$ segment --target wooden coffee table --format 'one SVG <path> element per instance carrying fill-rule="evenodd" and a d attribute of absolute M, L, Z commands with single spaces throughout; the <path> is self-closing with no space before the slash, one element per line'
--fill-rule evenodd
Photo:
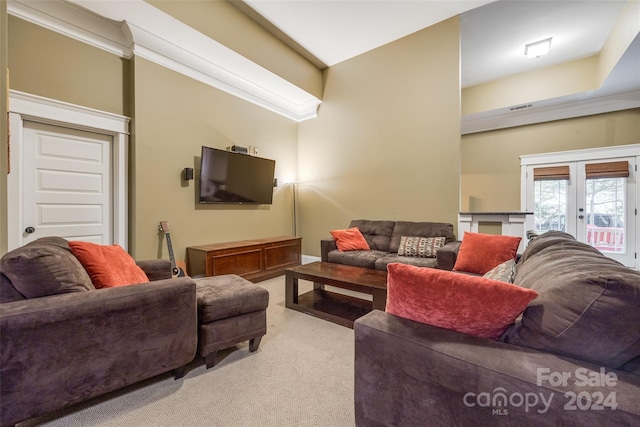
<path fill-rule="evenodd" d="M 385 310 L 387 289 L 387 272 L 339 264 L 322 262 L 312 263 L 285 269 L 286 278 L 285 301 L 286 307 L 295 310 L 325 319 L 329 321 L 353 328 L 353 321 L 374 309 Z M 326 290 L 324 285 L 329 285 L 335 287 L 372 295 L 372 301 Z M 314 290 L 298 296 L 298 279 L 314 282 Z"/>

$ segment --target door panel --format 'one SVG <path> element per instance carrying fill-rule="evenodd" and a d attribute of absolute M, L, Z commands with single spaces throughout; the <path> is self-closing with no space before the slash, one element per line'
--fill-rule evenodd
<path fill-rule="evenodd" d="M 534 213 L 533 223 L 536 231 L 561 230 L 575 236 L 577 240 L 595 247 L 607 256 L 616 260 L 625 265 L 635 268 L 637 247 L 636 212 L 637 201 L 636 166 L 637 161 L 635 157 L 608 158 L 600 162 L 628 162 L 629 176 L 625 178 L 614 178 L 608 177 L 588 179 L 585 170 L 587 164 L 599 163 L 598 160 L 544 164 L 528 166 L 525 175 L 527 180 L 525 192 L 529 195 L 526 200 L 526 210 Z M 557 166 L 569 166 L 569 178 L 561 181 L 548 180 L 534 181 L 534 168 Z"/>
<path fill-rule="evenodd" d="M 111 174 L 111 148 L 113 141 L 111 136 L 39 123 L 25 122 L 24 128 L 23 165 L 23 224 L 34 229 L 32 233 L 23 232 L 23 244 L 44 236 L 58 236 L 73 240 L 82 240 L 109 244 L 112 240 L 111 209 L 112 197 Z"/>
<path fill-rule="evenodd" d="M 588 179 L 585 174 L 585 165 L 597 163 L 593 161 L 577 163 L 577 174 L 578 190 L 576 196 L 577 221 L 576 238 L 593 246 L 608 256 L 626 265 L 631 266 L 635 264 L 636 249 L 635 234 L 635 210 L 636 202 L 635 197 L 636 187 L 635 167 L 636 161 L 634 157 L 617 159 L 607 159 L 606 162 L 617 161 L 629 162 L 629 178 L 602 178 Z"/>

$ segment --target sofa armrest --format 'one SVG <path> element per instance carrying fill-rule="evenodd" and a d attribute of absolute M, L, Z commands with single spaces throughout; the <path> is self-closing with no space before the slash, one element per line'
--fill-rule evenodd
<path fill-rule="evenodd" d="M 196 283 L 189 277 L 91 291 L 70 293 L 0 304 L 0 375 L 2 382 L 0 393 L 0 425 L 11 425 L 40 414 L 51 412 L 185 365 L 195 358 L 197 343 Z"/>
<path fill-rule="evenodd" d="M 324 262 L 328 262 L 328 255 L 332 250 L 336 250 L 337 249 L 337 245 L 334 239 L 324 239 L 322 240 L 321 241 L 321 261 Z"/>
<path fill-rule="evenodd" d="M 438 250 L 436 254 L 436 268 L 449 271 L 453 270 L 456 261 L 460 246 L 462 242 L 460 241 L 453 241 L 448 243 Z"/>
<path fill-rule="evenodd" d="M 172 278 L 172 273 L 171 262 L 168 260 L 162 259 L 160 260 L 142 260 L 136 262 L 139 267 L 145 272 L 150 281 L 153 281 Z"/>
<path fill-rule="evenodd" d="M 539 351 L 475 337 L 401 318 L 379 311 L 374 311 L 356 320 L 354 325 L 355 347 L 355 414 L 357 426 L 369 426 L 424 425 L 424 420 L 435 420 L 433 425 L 452 426 L 485 425 L 538 425 L 545 426 L 568 425 L 637 425 L 640 421 L 640 377 L 627 372 L 605 368 L 607 375 L 616 375 L 615 384 L 581 385 L 578 375 L 589 373 L 600 379 L 601 367 Z M 606 406 L 601 410 L 573 409 L 576 402 L 571 399 L 580 393 L 596 402 L 599 391 L 605 398 L 613 396 L 617 405 L 615 411 Z M 553 383 L 545 378 L 546 374 L 571 375 L 565 383 Z"/>

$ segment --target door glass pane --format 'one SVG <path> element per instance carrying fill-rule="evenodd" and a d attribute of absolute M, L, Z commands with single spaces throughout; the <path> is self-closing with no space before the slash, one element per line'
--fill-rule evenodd
<path fill-rule="evenodd" d="M 565 231 L 566 224 L 567 204 L 567 180 L 540 180 L 534 182 L 534 214 L 536 230 L 541 231 L 556 230 Z"/>
<path fill-rule="evenodd" d="M 586 180 L 586 204 L 585 208 L 586 216 L 586 237 L 587 243 L 604 252 L 625 253 L 625 207 L 626 199 L 625 178 L 599 178 Z"/>

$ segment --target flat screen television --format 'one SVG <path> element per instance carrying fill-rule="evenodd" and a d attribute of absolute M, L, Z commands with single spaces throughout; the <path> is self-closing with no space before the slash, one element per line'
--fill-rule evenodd
<path fill-rule="evenodd" d="M 199 184 L 200 186 L 199 203 L 252 204 L 272 204 L 275 164 L 274 160 L 202 146 L 200 176 Z"/>

